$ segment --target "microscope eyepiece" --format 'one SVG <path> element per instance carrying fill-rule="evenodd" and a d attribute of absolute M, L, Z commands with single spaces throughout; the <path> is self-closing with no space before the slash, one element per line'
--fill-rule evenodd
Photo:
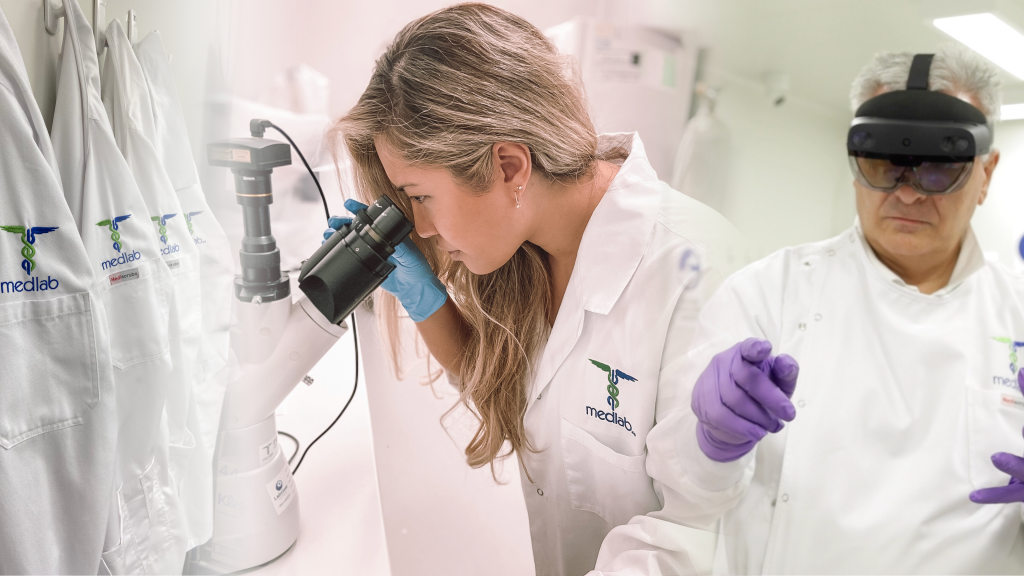
<path fill-rule="evenodd" d="M 299 287 L 319 311 L 333 323 L 341 322 L 353 309 L 376 289 L 396 267 L 387 260 L 397 245 L 404 241 L 414 226 L 388 197 L 381 197 L 366 209 L 358 211 L 351 222 L 332 235 L 311 258 L 304 263 L 299 278 Z"/>

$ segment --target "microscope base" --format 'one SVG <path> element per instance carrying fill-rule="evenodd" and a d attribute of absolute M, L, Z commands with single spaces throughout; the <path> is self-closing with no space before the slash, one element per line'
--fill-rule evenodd
<path fill-rule="evenodd" d="M 214 538 L 190 554 L 184 570 L 188 574 L 225 574 L 271 562 L 289 549 L 297 539 L 299 531 L 299 508 L 298 495 L 288 462 L 278 445 L 276 421 L 273 414 L 262 422 L 246 428 L 222 431 L 219 436 L 219 460 L 217 464 L 214 527 Z"/>

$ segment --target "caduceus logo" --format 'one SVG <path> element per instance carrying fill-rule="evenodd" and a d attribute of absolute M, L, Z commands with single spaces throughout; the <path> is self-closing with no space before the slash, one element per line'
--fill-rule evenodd
<path fill-rule="evenodd" d="M 1010 362 L 1009 366 L 1011 375 L 1016 377 L 1018 370 L 1018 360 L 1017 349 L 1024 347 L 1024 342 L 1016 341 L 1010 338 L 998 337 L 992 337 L 993 340 L 1007 345 L 1009 350 L 1009 358 Z"/>
<path fill-rule="evenodd" d="M 607 365 L 592 359 L 590 360 L 593 364 L 607 373 L 608 382 L 607 391 L 609 395 L 606 401 L 613 411 L 621 404 L 618 399 L 619 391 L 618 384 L 620 379 L 631 382 L 636 382 L 637 379 L 617 369 L 614 369 Z"/>
<path fill-rule="evenodd" d="M 197 211 L 193 212 L 185 213 L 185 220 L 187 224 L 190 237 L 193 233 L 192 218 L 202 213 L 202 211 Z"/>
<path fill-rule="evenodd" d="M 20 253 L 23 257 L 22 267 L 28 275 L 34 270 L 36 265 L 34 259 L 36 253 L 35 244 L 37 235 L 49 233 L 58 230 L 58 227 L 37 227 L 15 226 L 0 226 L 0 230 L 11 233 L 20 234 L 23 246 Z"/>
<path fill-rule="evenodd" d="M 172 218 L 178 214 L 166 214 L 162 216 L 152 216 L 151 220 L 158 223 L 159 227 L 160 240 L 166 245 L 168 242 L 167 230 L 166 225 L 166 221 Z"/>
<path fill-rule="evenodd" d="M 131 213 L 123 216 L 118 216 L 112 219 L 108 219 L 100 221 L 95 225 L 102 227 L 107 227 L 111 233 L 111 239 L 113 242 L 113 248 L 118 252 L 122 251 L 123 246 L 120 242 L 119 223 L 123 222 L 131 217 Z"/>

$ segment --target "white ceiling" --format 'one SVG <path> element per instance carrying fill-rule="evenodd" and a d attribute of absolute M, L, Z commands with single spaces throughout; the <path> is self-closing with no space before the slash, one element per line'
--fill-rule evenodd
<path fill-rule="evenodd" d="M 671 2 L 655 1 L 644 21 L 670 23 L 675 27 L 695 29 L 709 49 L 708 64 L 711 78 L 738 78 L 750 82 L 760 82 L 768 72 L 783 72 L 789 76 L 791 97 L 838 114 L 849 115 L 848 95 L 850 84 L 861 68 L 875 52 L 892 51 L 933 52 L 941 43 L 954 41 L 932 26 L 922 0 L 678 0 Z M 1024 101 L 1024 83 L 1004 72 L 1007 101 Z M 1010 0 L 1023 8 L 1024 0 Z M 971 0 L 961 0 L 961 5 L 970 6 Z M 1019 28 L 1024 28 L 1024 22 L 1013 22 Z M 983 11 L 984 2 L 975 2 Z"/>

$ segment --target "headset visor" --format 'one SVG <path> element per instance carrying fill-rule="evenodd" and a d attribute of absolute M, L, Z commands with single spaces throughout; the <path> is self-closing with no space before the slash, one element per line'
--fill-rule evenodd
<path fill-rule="evenodd" d="M 851 168 L 858 182 L 869 189 L 882 192 L 893 192 L 903 185 L 911 186 L 917 192 L 924 195 L 937 195 L 953 193 L 963 187 L 972 171 L 973 159 L 942 157 L 931 157 L 892 155 L 879 155 L 851 152 L 849 156 Z"/>

